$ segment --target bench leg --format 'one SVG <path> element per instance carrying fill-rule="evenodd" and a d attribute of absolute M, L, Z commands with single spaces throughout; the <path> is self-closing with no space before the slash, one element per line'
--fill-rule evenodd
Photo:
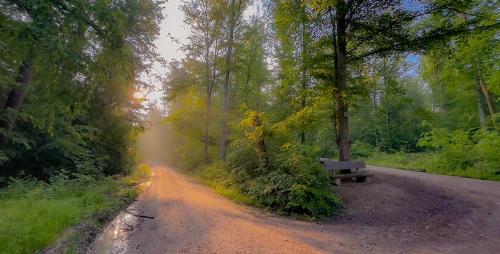
<path fill-rule="evenodd" d="M 341 179 L 339 178 L 335 178 L 333 184 L 336 186 L 340 186 L 341 184 Z"/>
<path fill-rule="evenodd" d="M 366 181 L 367 177 L 356 177 L 356 181 L 361 183 Z"/>

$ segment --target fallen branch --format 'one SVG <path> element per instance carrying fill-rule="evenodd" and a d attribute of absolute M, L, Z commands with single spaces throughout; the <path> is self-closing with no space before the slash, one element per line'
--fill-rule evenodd
<path fill-rule="evenodd" d="M 154 218 L 153 216 L 148 216 L 144 215 L 136 214 L 125 209 L 124 211 L 136 217 L 151 219 L 155 219 Z"/>

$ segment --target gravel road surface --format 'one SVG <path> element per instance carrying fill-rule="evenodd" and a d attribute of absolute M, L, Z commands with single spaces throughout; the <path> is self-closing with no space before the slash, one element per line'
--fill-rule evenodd
<path fill-rule="evenodd" d="M 299 221 L 264 213 L 256 209 L 234 204 L 192 179 L 166 167 L 155 167 L 151 182 L 139 199 L 110 223 L 104 231 L 90 247 L 89 253 L 282 253 L 471 253 L 500 253 L 500 183 L 369 166 L 368 170 L 376 174 L 365 183 L 345 183 L 332 189 L 341 197 L 346 208 L 343 213 L 325 221 L 317 222 Z"/>

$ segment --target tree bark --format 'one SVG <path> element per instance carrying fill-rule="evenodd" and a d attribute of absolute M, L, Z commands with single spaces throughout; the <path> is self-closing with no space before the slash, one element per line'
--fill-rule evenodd
<path fill-rule="evenodd" d="M 307 87 L 306 66 L 306 25 L 306 14 L 303 6 L 302 8 L 301 23 L 301 36 L 302 34 L 301 53 L 301 84 L 302 88 L 301 101 L 301 106 L 303 110 L 306 106 L 306 91 Z M 305 131 L 305 130 L 304 126 L 300 134 L 300 141 L 302 145 L 305 144 L 306 136 Z M 306 125 L 305 121 L 303 124 Z"/>
<path fill-rule="evenodd" d="M 377 122 L 377 108 L 378 110 L 377 101 L 377 90 L 376 88 L 373 92 L 372 109 L 372 118 L 373 128 L 375 133 L 374 137 L 375 141 L 375 147 L 378 147 L 379 143 L 378 127 Z"/>
<path fill-rule="evenodd" d="M 231 10 L 231 14 L 229 24 L 229 30 L 228 47 L 226 55 L 226 69 L 224 85 L 223 94 L 223 109 L 221 127 L 220 155 L 220 159 L 224 161 L 226 160 L 227 146 L 227 124 L 229 101 L 229 88 L 231 68 L 231 57 L 233 49 L 234 31 L 236 23 L 236 19 L 235 0 L 231 0 L 230 6 Z"/>
<path fill-rule="evenodd" d="M 259 138 L 255 144 L 255 149 L 257 154 L 259 158 L 259 165 L 261 170 L 266 171 L 269 165 L 269 158 L 266 147 L 264 137 L 264 132 L 260 132 L 263 134 Z M 262 127 L 262 118 L 258 115 L 254 115 L 252 122 L 254 128 L 254 132 L 257 129 Z"/>
<path fill-rule="evenodd" d="M 22 64 L 19 71 L 19 75 L 16 81 L 16 87 L 12 88 L 4 105 L 4 109 L 12 109 L 16 111 L 19 110 L 24 99 L 27 87 L 31 84 L 32 80 L 32 62 L 33 61 L 29 60 Z M 8 119 L 0 120 L 0 128 L 4 128 L 7 132 L 11 131 L 15 123 L 15 119 L 9 118 Z M 0 148 L 6 145 L 8 141 L 8 137 L 4 135 L 0 134 Z"/>
<path fill-rule="evenodd" d="M 445 118 L 447 117 L 447 112 L 446 110 L 444 101 L 445 91 L 444 83 L 439 79 L 437 67 L 436 62 L 433 62 L 432 69 L 432 73 L 434 81 L 438 83 L 437 88 L 434 89 L 440 91 L 434 92 L 440 95 L 439 96 L 437 104 L 437 105 L 439 113 L 442 113 Z"/>
<path fill-rule="evenodd" d="M 205 65 L 206 71 L 206 97 L 205 121 L 204 138 L 203 136 L 204 148 L 204 159 L 205 163 L 209 163 L 208 145 L 209 141 L 209 135 L 210 117 L 211 95 L 211 87 L 210 81 L 211 83 L 210 74 L 210 55 L 209 57 L 210 51 L 210 46 L 207 39 L 207 43 L 205 55 L 206 67 Z"/>
<path fill-rule="evenodd" d="M 481 78 L 479 78 L 479 80 L 480 86 L 487 103 L 490 114 L 492 119 L 491 119 L 494 125 L 495 125 L 495 116 L 496 112 L 495 103 L 489 91 L 487 83 Z"/>
<path fill-rule="evenodd" d="M 348 116 L 348 103 L 346 98 L 347 88 L 347 50 L 346 31 L 347 27 L 346 12 L 346 3 L 342 0 L 338 0 L 336 3 L 336 26 L 335 69 L 335 95 L 337 102 L 337 144 L 339 148 L 339 161 L 349 161 L 351 157 Z"/>
<path fill-rule="evenodd" d="M 481 91 L 481 87 L 479 79 L 476 79 L 477 87 L 476 86 L 477 100 L 478 113 L 480 124 L 481 129 L 486 129 L 486 118 L 483 104 L 481 98 L 482 93 Z"/>
<path fill-rule="evenodd" d="M 307 84 L 305 78 L 305 73 L 302 73 L 302 97 L 301 106 L 303 110 L 306 106 L 306 97 L 305 92 L 306 94 Z M 302 145 L 305 144 L 306 138 L 305 130 L 305 126 L 304 126 L 300 134 L 300 141 Z M 304 125 L 307 123 L 303 122 L 303 125 Z"/>

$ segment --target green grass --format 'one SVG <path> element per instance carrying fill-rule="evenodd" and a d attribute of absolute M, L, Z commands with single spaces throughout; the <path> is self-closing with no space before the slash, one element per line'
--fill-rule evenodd
<path fill-rule="evenodd" d="M 487 180 L 500 180 L 500 172 L 497 172 L 486 167 L 483 168 L 479 167 L 469 167 L 458 169 L 450 166 L 446 159 L 435 153 L 409 153 L 399 152 L 391 154 L 379 152 L 375 152 L 369 157 L 365 159 L 366 163 L 373 165 L 418 171 L 425 170 L 426 172 L 446 175 L 459 176 L 469 178 Z"/>
<path fill-rule="evenodd" d="M 256 203 L 254 199 L 247 195 L 241 192 L 236 186 L 236 176 L 232 174 L 221 164 L 217 164 L 210 166 L 206 167 L 202 167 L 192 173 L 195 177 L 199 179 L 201 183 L 210 187 L 216 191 L 219 194 L 237 203 L 254 206 Z"/>
<path fill-rule="evenodd" d="M 31 179 L 14 180 L 7 188 L 0 190 L 0 253 L 14 254 L 19 253 L 34 253 L 55 242 L 66 229 L 94 216 L 99 213 L 111 213 L 117 211 L 138 194 L 136 186 L 148 173 L 148 169 L 142 165 L 132 176 L 117 178 L 110 177 L 98 179 L 86 176 L 80 176 L 75 179 L 69 179 L 61 175 L 57 177 L 49 184 Z"/>
<path fill-rule="evenodd" d="M 203 183 L 208 186 L 215 190 L 217 193 L 237 203 L 242 204 L 253 206 L 256 204 L 254 200 L 250 197 L 240 192 L 240 191 L 235 188 L 227 187 L 221 184 L 216 183 L 201 179 L 202 183 Z"/>

